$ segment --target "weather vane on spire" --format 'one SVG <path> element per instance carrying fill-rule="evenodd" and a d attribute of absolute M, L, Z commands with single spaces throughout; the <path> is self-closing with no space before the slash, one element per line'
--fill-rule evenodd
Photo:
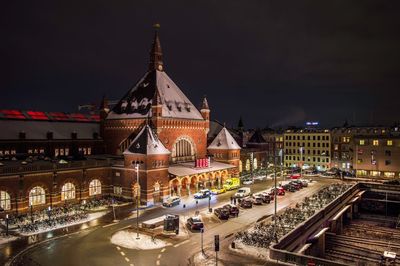
<path fill-rule="evenodd" d="M 154 23 L 156 24 L 153 24 L 153 28 L 157 30 L 162 26 L 158 23 Z"/>

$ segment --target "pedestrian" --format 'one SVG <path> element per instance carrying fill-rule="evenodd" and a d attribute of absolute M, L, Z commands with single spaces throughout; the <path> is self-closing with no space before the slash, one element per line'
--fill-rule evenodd
<path fill-rule="evenodd" d="M 236 204 L 236 198 L 233 198 L 234 204 L 235 206 Z"/>
<path fill-rule="evenodd" d="M 233 202 L 233 197 L 231 195 L 230 200 L 231 205 Z"/>

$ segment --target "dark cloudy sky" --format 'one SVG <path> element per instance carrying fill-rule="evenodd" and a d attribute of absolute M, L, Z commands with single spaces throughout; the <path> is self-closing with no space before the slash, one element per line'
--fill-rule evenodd
<path fill-rule="evenodd" d="M 158 21 L 161 25 L 160 34 L 166 72 L 197 106 L 203 94 L 208 95 L 212 118 L 233 125 L 242 114 L 246 127 L 300 125 L 306 120 L 319 120 L 323 126 L 341 125 L 345 119 L 361 124 L 369 123 L 390 124 L 400 119 L 400 1 L 300 1 L 265 1 L 103 1 L 6 1 L 0 11 L 0 74 L 0 109 L 13 108 L 52 111 L 76 111 L 78 104 L 99 102 L 104 93 L 111 99 L 118 99 L 146 72 L 153 31 L 151 25 Z"/>

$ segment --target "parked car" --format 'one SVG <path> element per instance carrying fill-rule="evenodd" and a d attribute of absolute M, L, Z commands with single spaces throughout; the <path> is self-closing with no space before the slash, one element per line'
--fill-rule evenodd
<path fill-rule="evenodd" d="M 251 197 L 252 201 L 253 204 L 256 205 L 262 205 L 263 203 L 263 199 L 259 196 L 254 195 L 254 196 Z"/>
<path fill-rule="evenodd" d="M 301 178 L 301 174 L 299 173 L 294 173 L 290 175 L 290 179 L 297 179 Z"/>
<path fill-rule="evenodd" d="M 230 214 L 228 210 L 222 207 L 223 208 L 218 208 L 214 210 L 214 214 L 220 219 L 222 220 L 226 220 L 229 219 Z"/>
<path fill-rule="evenodd" d="M 245 197 L 250 196 L 251 192 L 251 189 L 248 187 L 244 187 L 239 189 L 238 190 L 234 195 L 234 197 L 238 198 L 242 198 Z"/>
<path fill-rule="evenodd" d="M 291 185 L 297 190 L 301 189 L 302 187 L 301 183 L 296 182 L 292 181 L 289 183 Z"/>
<path fill-rule="evenodd" d="M 181 199 L 177 196 L 173 196 L 169 198 L 163 203 L 163 206 L 168 207 L 172 207 L 180 204 Z"/>
<path fill-rule="evenodd" d="M 226 189 L 222 187 L 220 188 L 215 188 L 211 190 L 211 194 L 215 195 L 217 194 L 221 194 L 226 192 Z"/>
<path fill-rule="evenodd" d="M 194 198 L 197 199 L 201 199 L 209 197 L 211 194 L 210 190 L 208 189 L 203 189 L 198 192 L 194 194 Z"/>
<path fill-rule="evenodd" d="M 293 186 L 294 185 L 289 184 L 286 184 L 282 186 L 285 190 L 285 191 L 294 192 L 298 190 Z"/>
<path fill-rule="evenodd" d="M 251 198 L 245 198 L 241 200 L 240 203 L 240 207 L 245 208 L 252 208 L 253 202 Z"/>
<path fill-rule="evenodd" d="M 261 193 L 257 194 L 254 196 L 260 197 L 264 203 L 268 203 L 269 204 L 271 200 L 271 196 L 267 194 Z"/>
<path fill-rule="evenodd" d="M 260 193 L 268 197 L 269 197 L 270 201 L 273 201 L 274 200 L 274 196 L 272 195 L 270 195 L 270 191 L 267 191 Z"/>
<path fill-rule="evenodd" d="M 303 179 L 298 180 L 301 182 L 303 187 L 308 187 L 308 181 Z"/>
<path fill-rule="evenodd" d="M 195 216 L 193 217 L 189 217 L 191 218 L 187 219 L 187 223 L 186 224 L 189 229 L 194 230 L 200 230 L 205 227 L 200 217 L 199 216 Z"/>
<path fill-rule="evenodd" d="M 252 179 L 246 179 L 242 181 L 242 184 L 247 185 L 253 184 L 254 182 L 254 180 Z"/>
<path fill-rule="evenodd" d="M 283 187 L 277 187 L 276 190 L 277 192 L 276 193 L 278 196 L 282 196 L 285 195 L 285 191 Z M 275 194 L 275 188 L 271 188 L 270 193 L 269 191 L 269 195 L 273 196 Z"/>
<path fill-rule="evenodd" d="M 235 205 L 229 204 L 225 205 L 221 208 L 224 208 L 228 210 L 231 216 L 233 216 L 237 217 L 239 214 L 239 207 L 238 209 Z"/>

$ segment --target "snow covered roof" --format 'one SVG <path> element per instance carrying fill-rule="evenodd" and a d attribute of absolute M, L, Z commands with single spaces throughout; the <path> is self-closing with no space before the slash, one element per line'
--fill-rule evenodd
<path fill-rule="evenodd" d="M 203 119 L 201 114 L 180 89 L 170 78 L 164 71 L 154 70 L 149 70 L 140 80 L 114 107 L 107 117 L 107 119 L 122 119 L 152 117 L 151 107 L 155 98 L 157 97 L 156 90 L 158 90 L 158 92 L 162 106 L 162 117 L 192 119 Z"/>
<path fill-rule="evenodd" d="M 215 138 L 212 142 L 208 147 L 208 149 L 215 149 L 232 150 L 241 149 L 240 147 L 232 136 L 229 132 L 224 126 L 222 129 Z"/>
<path fill-rule="evenodd" d="M 170 151 L 167 149 L 165 147 L 158 138 L 156 134 L 152 130 L 149 125 L 145 125 L 141 130 L 129 146 L 124 152 L 123 155 L 130 154 L 143 154 L 147 155 L 164 154 L 170 154 Z"/>

